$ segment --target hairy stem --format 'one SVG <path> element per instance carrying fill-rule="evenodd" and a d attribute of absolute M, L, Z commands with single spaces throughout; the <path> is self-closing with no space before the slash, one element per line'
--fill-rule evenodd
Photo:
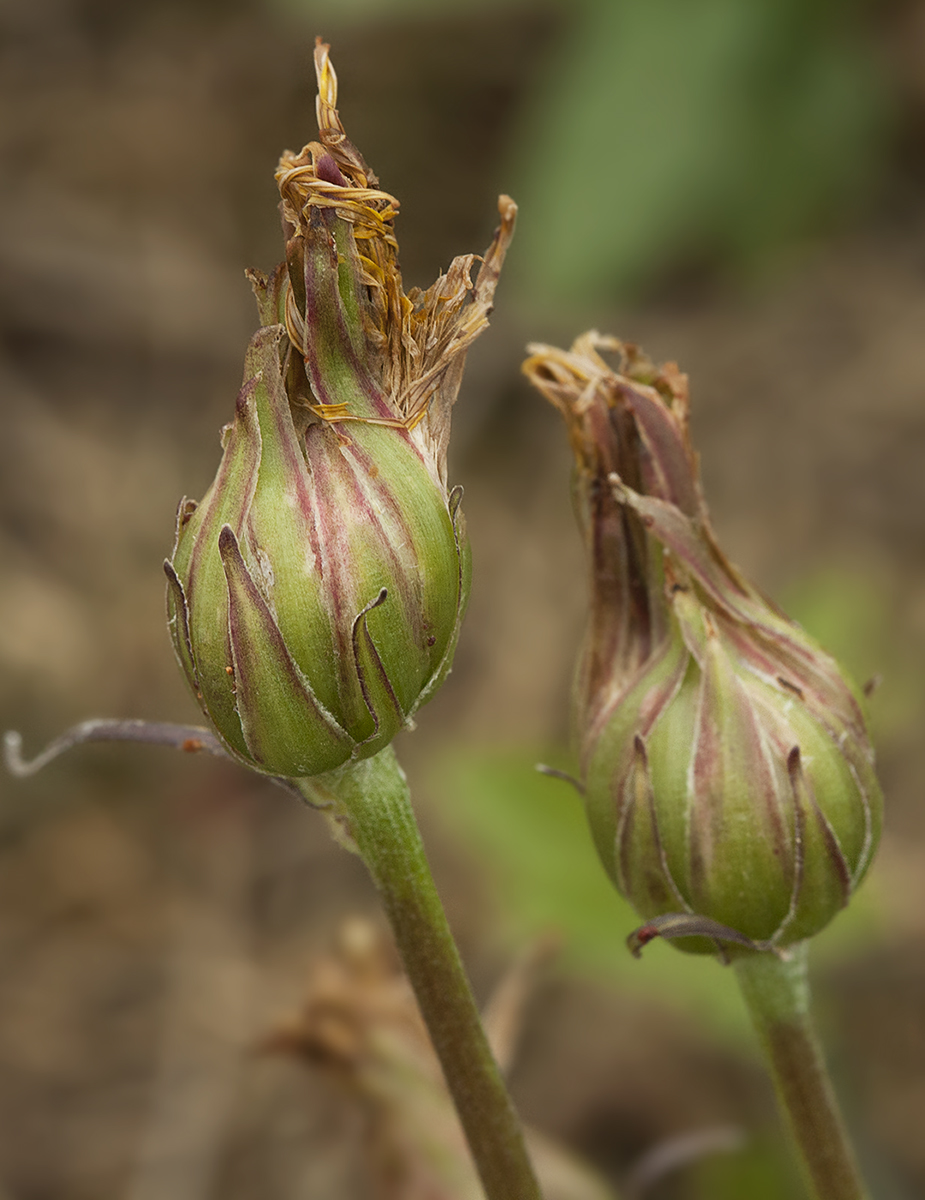
<path fill-rule="evenodd" d="M 407 782 L 390 746 L 375 756 L 298 784 L 309 802 L 325 804 L 359 851 L 377 885 L 407 973 L 442 1067 L 488 1200 L 541 1200 L 540 1190 L 527 1154 L 520 1124 L 482 1028 L 479 1013 L 432 878 L 410 800 Z"/>
<path fill-rule="evenodd" d="M 838 1106 L 810 1014 L 807 969 L 807 942 L 793 948 L 791 959 L 783 961 L 771 952 L 744 956 L 734 963 L 739 984 L 769 1063 L 778 1098 L 798 1147 L 810 1193 L 817 1200 L 869 1200 Z"/>

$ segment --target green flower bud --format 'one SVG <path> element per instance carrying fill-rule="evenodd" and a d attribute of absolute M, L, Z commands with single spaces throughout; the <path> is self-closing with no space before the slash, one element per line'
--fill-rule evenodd
<path fill-rule="evenodd" d="M 458 258 L 427 292 L 402 290 L 393 225 L 398 203 L 384 192 L 344 133 L 336 111 L 336 77 L 320 41 L 315 53 L 320 141 L 283 155 L 277 175 L 288 259 L 269 278 L 250 272 L 263 325 L 250 343 L 233 422 L 223 432 L 223 462 L 202 503 L 181 503 L 174 552 L 167 565 L 169 622 L 177 656 L 203 710 L 229 751 L 259 770 L 287 778 L 314 775 L 382 750 L 449 672 L 469 588 L 469 556 L 458 491 L 446 486 L 446 456 L 451 410 L 460 384 L 465 350 L 486 325 L 493 293 L 513 226 L 515 205 L 501 197 L 502 224 L 473 281 L 474 255 Z"/>
<path fill-rule="evenodd" d="M 576 460 L 576 500 L 591 567 L 591 618 L 576 683 L 576 717 L 581 746 L 581 781 L 596 847 L 612 880 L 646 920 L 672 913 L 690 916 L 671 928 L 705 933 L 714 921 L 755 942 L 781 947 L 817 933 L 847 901 L 869 866 L 880 832 L 882 802 L 859 696 L 831 657 L 738 573 L 722 554 L 710 527 L 688 429 L 687 380 L 672 363 L 656 370 L 634 347 L 592 333 L 579 338 L 569 352 L 534 346 L 524 372 L 564 416 Z M 716 943 L 704 937 L 684 939 L 684 948 L 715 952 Z M 620 371 L 611 371 L 598 349 L 620 352 Z M 668 923 L 643 930 L 639 945 Z"/>

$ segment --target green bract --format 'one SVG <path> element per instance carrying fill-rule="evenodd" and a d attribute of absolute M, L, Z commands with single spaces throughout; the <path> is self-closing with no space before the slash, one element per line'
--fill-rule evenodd
<path fill-rule="evenodd" d="M 689 435 L 686 379 L 672 363 L 657 370 L 632 347 L 587 333 L 568 352 L 534 346 L 524 371 L 564 416 L 575 455 L 577 504 L 591 565 L 591 616 L 576 686 L 576 716 L 581 745 L 581 776 L 592 833 L 604 865 L 618 887 L 646 920 L 671 913 L 707 918 L 755 942 L 780 947 L 817 933 L 845 903 L 867 870 L 879 837 L 882 801 L 859 697 L 831 657 L 741 576 L 720 551 L 709 524 Z M 597 349 L 621 352 L 620 372 L 611 371 Z M 714 941 L 686 939 L 685 948 L 716 951 Z M 677 927 L 695 930 L 693 919 Z"/>
<path fill-rule="evenodd" d="M 234 420 L 223 432 L 224 455 L 217 476 L 201 504 L 181 503 L 174 554 L 167 565 L 169 622 L 178 658 L 202 708 L 229 750 L 260 771 L 291 778 L 318 774 L 382 750 L 442 681 L 450 666 L 468 593 L 469 557 L 458 492 L 446 486 L 446 455 L 451 409 L 459 387 L 465 350 L 484 326 L 513 223 L 515 206 L 502 197 L 502 224 L 473 281 L 474 256 L 459 257 L 428 291 L 403 294 L 392 227 L 398 202 L 376 188 L 377 180 L 345 136 L 336 111 L 336 80 L 323 44 L 316 49 L 320 142 L 283 156 L 278 173 L 288 260 L 268 278 L 251 273 L 263 325 L 249 344 Z"/>

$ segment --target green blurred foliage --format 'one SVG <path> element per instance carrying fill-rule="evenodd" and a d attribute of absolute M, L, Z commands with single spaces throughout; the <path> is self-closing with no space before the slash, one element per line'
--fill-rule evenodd
<path fill-rule="evenodd" d="M 516 194 L 522 210 L 518 259 L 524 295 L 556 296 L 558 302 L 588 304 L 626 296 L 679 265 L 722 262 L 739 267 L 755 266 L 775 250 L 820 226 L 864 194 L 872 175 L 888 109 L 886 92 L 856 4 L 827 0 L 661 0 L 586 0 L 578 19 L 569 22 L 562 46 L 554 46 L 549 68 L 524 117 Z"/>
<path fill-rule="evenodd" d="M 896 635 L 897 627 L 908 628 L 909 622 L 901 617 L 902 596 L 893 595 L 884 577 L 830 563 L 790 586 L 782 600 L 783 607 L 849 670 L 858 686 L 873 681 L 877 682 L 867 706 L 875 744 L 883 746 L 920 728 L 925 716 L 925 638 L 902 642 Z"/>

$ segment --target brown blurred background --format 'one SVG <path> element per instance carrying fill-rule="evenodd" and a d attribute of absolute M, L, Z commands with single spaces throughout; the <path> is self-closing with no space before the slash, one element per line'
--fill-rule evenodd
<path fill-rule="evenodd" d="M 316 32 L 332 42 L 346 129 L 403 207 L 399 225 L 406 284 L 426 284 L 453 255 L 487 246 L 501 189 L 521 202 L 522 222 L 491 330 L 473 351 L 456 419 L 450 476 L 463 483 L 477 575 L 454 675 L 403 744 L 447 905 L 481 996 L 541 918 L 503 879 L 550 891 L 529 870 L 550 847 L 528 823 L 534 757 L 567 755 L 567 693 L 584 604 L 582 559 L 568 504 L 568 453 L 554 414 L 517 377 L 527 340 L 567 342 L 589 324 L 643 344 L 654 358 L 675 358 L 692 377 L 694 428 L 716 525 L 730 555 L 863 678 L 883 674 L 872 713 L 889 809 L 883 848 L 865 897 L 820 958 L 819 991 L 828 1041 L 879 1197 L 925 1196 L 925 750 L 921 733 L 925 704 L 925 4 L 718 0 L 502 4 L 295 0 L 2 0 L 0 19 L 0 715 L 32 749 L 91 714 L 196 720 L 165 635 L 162 568 L 180 495 L 200 496 L 212 477 L 255 315 L 243 268 L 270 268 L 280 255 L 273 170 L 282 147 L 297 149 L 315 133 L 310 50 Z M 298 1003 L 313 961 L 347 913 L 376 911 L 360 865 L 335 847 L 318 817 L 232 768 L 122 746 L 81 750 L 26 783 L 0 777 L 0 1199 L 365 1197 L 362 1111 L 321 1072 L 253 1052 L 262 1035 Z M 612 928 L 587 934 L 588 955 L 551 971 L 530 1006 L 514 1088 L 529 1119 L 588 1155 L 619 1183 L 638 1156 L 666 1137 L 729 1121 L 748 1129 L 750 1149 L 722 1168 L 684 1171 L 648 1193 L 656 1197 L 797 1195 L 781 1158 L 770 1099 L 745 1038 L 705 1012 L 722 971 L 667 951 L 656 969 L 622 960 L 629 915 L 617 908 Z M 490 811 L 472 831 L 445 803 L 501 773 L 526 799 L 527 822 L 514 836 Z M 565 930 L 595 925 L 573 896 Z M 579 871 L 599 872 L 588 845 Z"/>

